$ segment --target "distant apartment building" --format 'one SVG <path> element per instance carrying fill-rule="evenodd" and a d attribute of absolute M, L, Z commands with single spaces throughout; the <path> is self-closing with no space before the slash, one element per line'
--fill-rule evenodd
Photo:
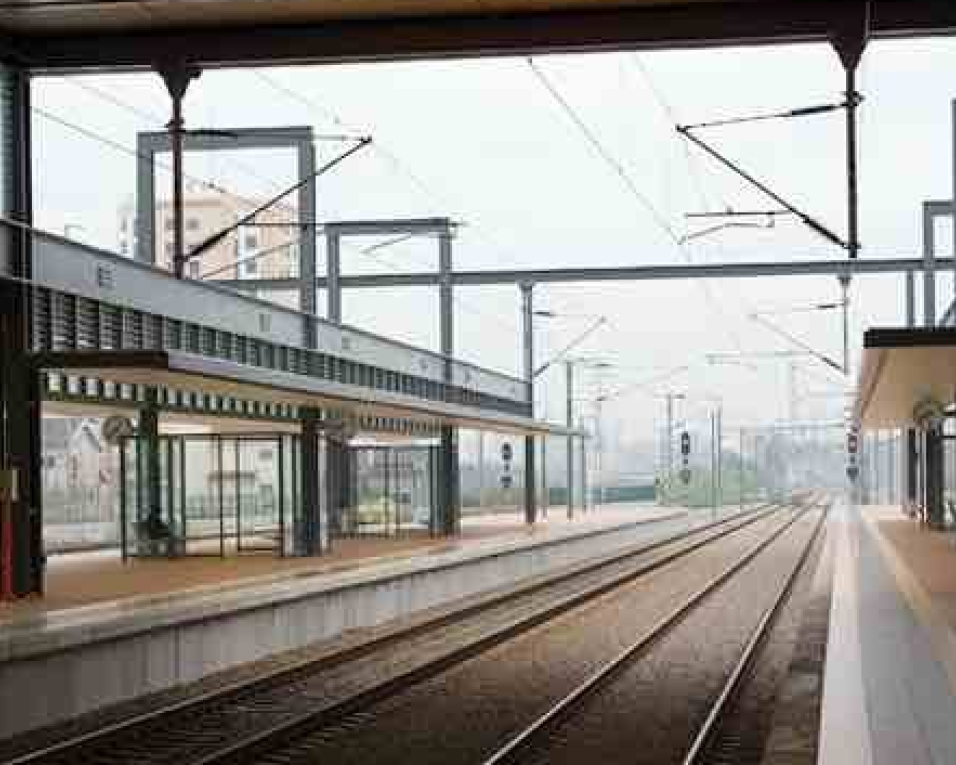
<path fill-rule="evenodd" d="M 297 276 L 299 251 L 297 243 L 301 231 L 295 225 L 283 226 L 298 219 L 296 207 L 276 205 L 256 216 L 255 225 L 244 226 L 230 233 L 220 242 L 186 263 L 186 276 L 197 279 L 208 277 L 229 279 L 281 278 Z M 261 201 L 242 199 L 224 191 L 213 191 L 202 188 L 189 188 L 186 193 L 184 207 L 184 231 L 186 252 L 209 237 L 233 225 L 242 217 L 259 205 Z M 156 264 L 171 270 L 175 252 L 173 207 L 170 200 L 158 200 L 155 209 Z M 118 247 L 121 254 L 133 258 L 137 253 L 135 205 L 129 201 L 119 211 Z M 260 258 L 253 257 L 259 253 L 265 253 Z"/>

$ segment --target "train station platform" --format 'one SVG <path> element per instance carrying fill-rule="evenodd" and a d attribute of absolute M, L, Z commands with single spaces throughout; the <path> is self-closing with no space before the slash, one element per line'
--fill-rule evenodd
<path fill-rule="evenodd" d="M 561 511 L 529 527 L 519 512 L 495 512 L 463 518 L 460 537 L 431 537 L 425 529 L 411 529 L 389 534 L 335 538 L 333 549 L 322 556 L 278 557 L 270 553 L 235 555 L 226 557 L 134 558 L 123 562 L 117 549 L 56 555 L 49 558 L 46 590 L 42 598 L 29 598 L 0 606 L 0 626 L 36 615 L 57 614 L 66 609 L 102 604 L 130 606 L 157 602 L 157 598 L 186 597 L 218 590 L 254 586 L 297 578 L 328 575 L 417 556 L 471 549 L 485 542 L 498 543 L 529 538 L 542 539 L 614 527 L 638 520 L 654 520 L 683 510 L 650 506 L 608 506 L 597 511 L 579 512 L 570 522 Z"/>
<path fill-rule="evenodd" d="M 837 505 L 833 520 L 834 570 L 830 625 L 825 672 L 819 758 L 820 765 L 939 765 L 956 762 L 956 537 L 953 532 L 934 531 L 903 515 L 898 507 Z"/>
<path fill-rule="evenodd" d="M 594 509 L 569 521 L 553 509 L 547 520 L 528 528 L 516 514 L 466 518 L 459 538 L 441 540 L 413 534 L 406 538 L 337 540 L 334 553 L 318 558 L 284 559 L 266 556 L 139 561 L 123 564 L 115 554 L 91 553 L 51 561 L 48 595 L 0 609 L 0 708 L 11 711 L 0 719 L 0 739 L 28 729 L 71 718 L 95 708 L 194 681 L 238 665 L 497 588 L 619 549 L 645 538 L 672 533 L 713 518 L 710 510 L 615 505 Z"/>

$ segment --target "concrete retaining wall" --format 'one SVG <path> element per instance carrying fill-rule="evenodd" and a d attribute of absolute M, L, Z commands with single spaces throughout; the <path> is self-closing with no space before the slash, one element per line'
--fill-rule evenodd
<path fill-rule="evenodd" d="M 196 680 L 224 669 L 335 636 L 347 629 L 372 626 L 404 615 L 504 585 L 634 544 L 649 531 L 633 524 L 538 540 L 485 543 L 471 548 L 375 565 L 356 571 L 205 594 L 126 611 L 117 607 L 77 609 L 73 619 L 4 632 L 0 626 L 0 738 L 72 717 L 99 707 Z"/>

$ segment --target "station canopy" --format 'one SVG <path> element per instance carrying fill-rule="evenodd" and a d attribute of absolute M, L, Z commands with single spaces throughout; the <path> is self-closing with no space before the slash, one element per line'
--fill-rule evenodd
<path fill-rule="evenodd" d="M 956 328 L 880 329 L 869 329 L 864 335 L 864 349 L 854 414 L 854 420 L 866 429 L 893 428 L 917 426 L 921 414 L 948 407 L 956 397 Z"/>
<path fill-rule="evenodd" d="M 181 59 L 205 66 L 265 63 L 293 63 L 581 51 L 670 48 L 693 46 L 829 41 L 860 35 L 878 37 L 949 33 L 956 29 L 956 3 L 941 0 L 349 0 L 57 0 L 0 0 L 0 56 L 37 68 L 151 67 L 161 62 Z"/>
<path fill-rule="evenodd" d="M 33 353 L 32 364 L 40 372 L 87 377 L 100 377 L 119 384 L 164 386 L 170 388 L 298 406 L 316 407 L 357 417 L 391 417 L 432 425 L 443 425 L 510 434 L 568 436 L 583 435 L 582 431 L 528 417 L 467 405 L 422 399 L 409 395 L 341 383 L 273 369 L 266 369 L 180 351 L 126 350 L 107 351 L 82 350 Z"/>

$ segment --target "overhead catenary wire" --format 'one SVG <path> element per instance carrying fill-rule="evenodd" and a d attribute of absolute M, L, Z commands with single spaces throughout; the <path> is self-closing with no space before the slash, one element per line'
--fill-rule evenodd
<path fill-rule="evenodd" d="M 351 130 L 356 129 L 336 111 L 305 95 L 284 85 L 276 78 L 260 70 L 256 69 L 251 71 L 255 77 L 279 93 L 297 102 L 310 111 L 318 112 L 342 129 Z M 446 201 L 438 194 L 403 160 L 379 139 L 372 146 L 372 151 L 382 157 L 395 169 L 403 174 L 440 210 L 446 206 Z M 478 306 L 456 294 L 453 298 L 455 302 L 476 314 L 491 318 L 510 329 L 519 329 L 515 322 L 502 319 L 500 315 L 486 310 Z M 471 221 L 470 228 L 480 236 L 487 237 Z M 380 261 L 397 271 L 402 267 L 387 261 Z"/>
<path fill-rule="evenodd" d="M 385 143 L 381 139 L 377 139 L 372 150 L 390 165 L 395 171 L 404 176 L 434 205 L 436 210 L 444 210 L 455 209 L 458 205 L 450 204 L 448 198 L 437 191 L 399 155 Z M 333 109 L 302 93 L 287 87 L 276 78 L 257 69 L 252 71 L 257 78 L 278 92 L 299 103 L 309 110 L 318 112 L 338 126 L 348 130 L 356 130 L 352 125 Z M 507 245 L 503 247 L 497 236 L 493 235 L 486 226 L 474 220 L 472 216 L 458 215 L 468 220 L 469 229 L 478 237 L 491 244 L 494 249 L 504 251 L 491 262 L 503 263 L 512 262 L 514 258 Z"/>
<path fill-rule="evenodd" d="M 330 171 L 350 157 L 372 143 L 372 137 L 364 137 L 356 140 L 353 146 L 321 165 L 308 175 L 282 190 L 250 211 L 241 216 L 236 222 L 227 226 L 203 240 L 181 257 L 185 261 L 197 256 L 220 242 L 229 234 L 249 222 L 254 220 L 258 215 L 272 207 L 278 202 L 301 188 L 315 183 L 319 177 Z"/>
<path fill-rule="evenodd" d="M 684 260 L 689 262 L 693 260 L 680 236 L 645 194 L 638 187 L 625 168 L 604 145 L 573 106 L 551 81 L 540 67 L 536 65 L 533 58 L 529 56 L 525 59 L 528 66 L 541 86 L 547 91 L 583 135 L 593 150 L 614 172 L 622 181 L 633 199 L 650 215 L 652 220 L 671 240 Z M 708 283 L 703 281 L 699 283 L 712 308 L 726 320 L 727 316 L 716 299 Z M 734 329 L 728 328 L 728 332 L 734 345 L 742 352 L 743 346 Z"/>
<path fill-rule="evenodd" d="M 76 77 L 62 78 L 71 85 L 115 106 L 131 114 L 148 123 L 163 125 L 167 119 L 154 112 L 129 103 L 119 98 L 113 94 Z M 280 182 L 257 171 L 250 165 L 234 157 L 229 157 L 229 163 L 240 170 L 250 178 L 254 178 L 274 191 L 282 186 Z M 204 178 L 201 182 L 212 190 L 230 195 L 244 202 L 251 203 L 251 201 Z"/>

